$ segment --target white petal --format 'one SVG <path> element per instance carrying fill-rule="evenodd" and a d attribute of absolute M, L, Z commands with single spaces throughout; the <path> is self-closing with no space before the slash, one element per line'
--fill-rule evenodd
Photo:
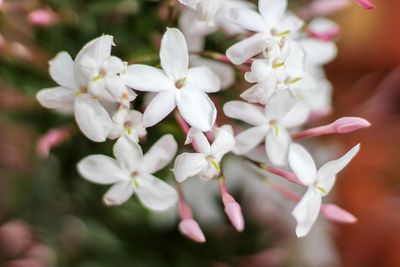
<path fill-rule="evenodd" d="M 75 80 L 74 71 L 74 64 L 73 60 L 70 55 L 66 52 L 59 52 L 49 63 L 49 71 L 52 78 L 56 82 L 63 87 L 74 90 L 78 87 Z"/>
<path fill-rule="evenodd" d="M 220 127 L 216 130 L 216 132 L 215 139 L 211 146 L 211 153 L 215 158 L 218 162 L 220 161 L 225 154 L 229 152 L 234 148 L 235 144 L 235 138 L 234 138 L 232 126 L 228 125 L 224 125 Z"/>
<path fill-rule="evenodd" d="M 107 156 L 103 155 L 92 155 L 86 157 L 80 161 L 77 165 L 78 170 L 81 176 L 86 179 L 92 182 L 100 184 L 110 184 L 123 181 L 129 181 L 129 172 L 121 168 L 117 160 Z"/>
<path fill-rule="evenodd" d="M 297 101 L 295 96 L 293 94 L 289 89 L 282 89 L 284 90 L 279 90 L 274 93 L 270 98 L 267 104 L 266 109 L 266 115 L 268 119 L 273 120 L 278 120 L 282 118 L 295 106 Z"/>
<path fill-rule="evenodd" d="M 89 95 L 86 94 L 76 97 L 74 110 L 75 114 L 75 119 L 78 125 L 81 130 L 87 137 L 93 141 L 98 142 L 104 142 L 111 131 L 113 124 L 112 120 L 107 112 L 98 100 Z"/>
<path fill-rule="evenodd" d="M 266 46 L 265 40 L 269 37 L 267 34 L 260 33 L 252 36 L 239 42 L 228 48 L 226 54 L 230 61 L 234 64 L 238 65 L 242 64 L 249 59 L 255 56 L 263 51 Z"/>
<path fill-rule="evenodd" d="M 124 74 L 120 74 L 123 81 L 128 87 L 141 91 L 158 92 L 168 90 L 175 90 L 175 86 L 173 81 L 165 75 L 163 71 L 157 68 L 149 66 L 138 64 L 128 66 L 128 67 Z"/>
<path fill-rule="evenodd" d="M 202 171 L 207 168 L 208 164 L 204 154 L 198 153 L 183 153 L 179 155 L 178 155 L 175 161 L 174 167 L 173 171 L 176 179 L 178 182 L 182 182 L 187 179 L 187 178 L 192 177 L 198 174 Z"/>
<path fill-rule="evenodd" d="M 133 171 L 137 171 L 140 166 L 141 161 L 143 157 L 143 155 L 141 147 L 126 136 L 123 136 L 118 139 L 113 148 L 113 152 L 115 157 L 120 163 L 123 167 L 132 173 Z"/>
<path fill-rule="evenodd" d="M 292 170 L 301 181 L 303 183 L 306 185 L 310 185 L 316 181 L 316 174 L 317 172 L 315 164 L 311 156 L 301 145 L 297 144 L 291 144 L 289 150 L 289 165 Z"/>
<path fill-rule="evenodd" d="M 189 69 L 189 70 L 187 74 L 186 86 L 189 88 L 195 88 L 204 92 L 209 92 L 207 93 L 215 92 L 219 91 L 221 88 L 221 82 L 219 78 L 212 70 L 207 67 L 202 66 L 204 67 L 196 67 Z"/>
<path fill-rule="evenodd" d="M 158 123 L 168 115 L 172 112 L 172 111 L 176 106 L 176 95 L 175 91 L 164 91 L 166 92 L 161 92 L 156 95 L 151 101 L 147 107 L 143 115 L 143 125 L 147 128 L 153 126 Z"/>
<path fill-rule="evenodd" d="M 288 75 L 293 78 L 303 77 L 305 65 L 306 55 L 303 49 L 295 42 L 291 42 L 290 45 L 290 50 L 288 56 L 285 61 L 285 69 Z"/>
<path fill-rule="evenodd" d="M 177 151 L 177 144 L 174 138 L 171 134 L 166 134 L 159 139 L 150 149 L 144 156 L 140 166 L 140 171 L 148 173 L 154 173 L 164 168 L 174 157 Z"/>
<path fill-rule="evenodd" d="M 277 87 L 277 81 L 274 75 L 271 75 L 270 78 L 265 80 L 266 81 L 259 82 L 248 89 L 239 96 L 248 102 L 253 103 L 258 103 L 263 105 L 267 104 L 270 97 L 275 91 Z"/>
<path fill-rule="evenodd" d="M 172 80 L 177 81 L 184 78 L 186 76 L 188 69 L 189 59 L 188 50 L 185 38 L 179 29 L 173 28 L 168 28 L 161 41 L 160 56 L 161 65 L 163 69 Z"/>
<path fill-rule="evenodd" d="M 105 205 L 110 206 L 117 206 L 122 204 L 126 202 L 133 194 L 135 190 L 132 181 L 128 181 L 124 182 L 120 182 L 113 185 L 106 193 L 103 197 L 103 201 Z"/>
<path fill-rule="evenodd" d="M 178 109 L 182 116 L 188 124 L 202 131 L 210 131 L 215 123 L 216 117 L 217 112 L 213 102 L 210 99 L 204 92 L 195 89 L 183 88 L 183 90 L 179 90 L 176 96 L 176 100 Z"/>
<path fill-rule="evenodd" d="M 235 137 L 236 143 L 234 148 L 234 152 L 237 154 L 244 154 L 248 152 L 264 141 L 267 133 L 268 133 L 269 129 L 268 125 L 265 125 L 267 124 L 259 126 L 250 128 L 242 132 Z"/>
<path fill-rule="evenodd" d="M 241 101 L 231 101 L 226 103 L 223 107 L 224 112 L 226 116 L 231 118 L 240 120 L 247 123 L 251 125 L 259 125 L 266 124 L 267 122 L 262 108 L 258 106 Z"/>
<path fill-rule="evenodd" d="M 266 149 L 267 155 L 270 161 L 274 164 L 279 166 L 283 166 L 287 164 L 289 146 L 291 142 L 291 138 L 289 134 L 285 128 L 276 125 L 277 129 L 271 129 L 267 135 L 266 140 Z"/>
<path fill-rule="evenodd" d="M 124 62 L 119 58 L 115 56 L 109 56 L 103 63 L 103 67 L 107 75 L 116 75 L 120 73 L 125 70 L 126 64 L 125 62 Z"/>
<path fill-rule="evenodd" d="M 287 0 L 259 0 L 258 4 L 258 8 L 260 13 L 265 21 L 269 24 L 270 27 L 273 27 L 278 24 L 278 23 L 282 17 L 286 10 L 287 6 Z"/>
<path fill-rule="evenodd" d="M 202 131 L 193 127 L 191 127 L 188 133 L 185 141 L 185 145 L 189 144 L 193 142 L 198 150 L 200 151 L 197 151 L 205 155 L 209 155 L 210 153 L 210 146 L 209 142 L 207 138 Z"/>
<path fill-rule="evenodd" d="M 304 25 L 304 21 L 300 18 L 290 12 L 287 12 L 281 19 L 279 22 L 279 24 L 275 25 L 278 33 L 285 32 L 289 31 L 291 33 L 295 33 L 299 32 Z"/>
<path fill-rule="evenodd" d="M 279 121 L 280 125 L 281 125 L 287 128 L 291 128 L 299 126 L 306 122 L 310 113 L 310 109 L 302 102 L 297 102 L 295 106 Z"/>
<path fill-rule="evenodd" d="M 259 82 L 267 79 L 270 77 L 273 70 L 270 63 L 267 60 L 263 59 L 257 59 L 252 62 L 251 67 L 251 71 L 245 73 L 245 80 L 251 83 Z"/>
<path fill-rule="evenodd" d="M 307 56 L 306 59 L 306 65 L 323 65 L 328 63 L 336 57 L 337 53 L 337 49 L 336 45 L 332 42 L 321 41 L 314 39 L 309 38 L 299 41 L 301 46 L 304 50 Z"/>
<path fill-rule="evenodd" d="M 310 187 L 298 204 L 296 206 L 292 213 L 295 218 L 297 222 L 296 233 L 298 237 L 302 237 L 307 235 L 318 216 L 320 210 L 321 202 L 321 195 L 314 189 Z"/>
<path fill-rule="evenodd" d="M 36 96 L 37 100 L 39 101 L 41 105 L 49 109 L 62 108 L 68 107 L 73 105 L 75 98 L 75 92 L 72 90 L 61 87 L 54 87 L 56 88 L 43 89 L 38 92 Z"/>
<path fill-rule="evenodd" d="M 162 211 L 172 207 L 175 205 L 178 199 L 178 195 L 175 189 L 170 185 L 158 178 L 152 175 L 146 174 L 140 174 L 137 178 L 138 185 L 136 189 L 137 196 L 143 205 L 148 208 L 157 211 Z"/>
<path fill-rule="evenodd" d="M 234 23 L 247 30 L 255 32 L 264 32 L 268 30 L 262 17 L 255 11 L 250 9 L 244 8 L 236 8 L 231 10 L 230 14 L 229 14 L 232 21 Z"/>

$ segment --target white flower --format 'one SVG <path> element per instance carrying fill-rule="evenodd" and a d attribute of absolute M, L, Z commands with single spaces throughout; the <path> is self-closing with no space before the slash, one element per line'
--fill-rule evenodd
<path fill-rule="evenodd" d="M 136 193 L 138 198 L 145 207 L 158 211 L 166 210 L 176 204 L 178 197 L 174 188 L 160 179 L 151 174 L 154 173 L 165 167 L 173 158 L 177 150 L 177 145 L 172 135 L 164 135 L 160 140 L 155 143 L 145 155 L 142 154 L 142 150 L 140 146 L 125 136 L 121 137 L 114 146 L 113 152 L 116 159 L 102 155 L 92 155 L 85 158 L 78 163 L 78 171 L 84 178 L 92 182 L 100 184 L 112 184 L 112 186 L 104 196 L 103 200 L 106 205 L 119 205 L 127 201 L 132 194 Z"/>
<path fill-rule="evenodd" d="M 250 31 L 256 32 L 257 33 L 248 38 L 237 43 L 229 48 L 226 53 L 229 59 L 235 64 L 241 64 L 250 58 L 262 52 L 267 46 L 266 40 L 272 37 L 279 39 L 289 34 L 294 34 L 300 30 L 303 25 L 303 21 L 294 15 L 286 12 L 287 4 L 287 0 L 259 0 L 258 5 L 259 14 L 251 9 L 233 9 L 231 12 L 232 19 L 240 26 Z"/>
<path fill-rule="evenodd" d="M 114 113 L 113 118 L 114 125 L 112 130 L 109 136 L 110 139 L 116 139 L 124 135 L 125 135 L 135 142 L 139 142 L 139 138 L 144 137 L 147 133 L 147 132 L 143 125 L 143 114 L 138 111 L 134 110 L 130 110 L 125 108 L 122 108 Z"/>
<path fill-rule="evenodd" d="M 140 91 L 158 92 L 145 110 L 143 121 L 145 127 L 150 127 L 158 123 L 164 118 L 177 106 L 180 113 L 188 124 L 203 131 L 210 131 L 215 121 L 217 112 L 215 106 L 206 93 L 215 92 L 220 91 L 221 83 L 217 75 L 212 72 L 208 67 L 200 67 L 188 68 L 189 62 L 188 50 L 184 36 L 178 29 L 173 28 L 169 28 L 164 35 L 162 39 L 160 53 L 161 66 L 163 70 L 157 68 L 144 65 L 132 65 L 128 67 L 126 74 L 122 76 L 126 84 L 130 87 Z"/>
<path fill-rule="evenodd" d="M 266 152 L 269 159 L 273 164 L 280 165 L 285 165 L 287 162 L 287 154 L 291 139 L 290 135 L 286 129 L 302 124 L 305 119 L 303 115 L 292 111 L 297 102 L 295 97 L 288 88 L 278 91 L 272 95 L 264 109 L 258 106 L 240 101 L 230 101 L 224 105 L 224 111 L 225 115 L 231 118 L 238 119 L 249 124 L 254 126 L 242 132 L 236 136 L 236 144 L 233 152 L 240 154 L 245 154 L 254 148 L 265 140 Z"/>
<path fill-rule="evenodd" d="M 308 186 L 308 190 L 300 201 L 296 206 L 292 213 L 297 222 L 296 233 L 298 237 L 304 236 L 308 233 L 315 221 L 319 213 L 322 197 L 327 195 L 331 190 L 336 180 L 336 176 L 352 159 L 360 150 L 360 144 L 357 145 L 340 158 L 336 160 L 330 161 L 321 166 L 319 170 L 317 171 L 315 164 L 310 154 L 301 146 L 297 144 L 293 144 L 290 146 L 289 157 L 289 165 L 298 178 L 304 185 Z"/>
<path fill-rule="evenodd" d="M 103 106 L 100 99 L 89 93 L 88 86 L 88 80 L 82 72 L 78 62 L 80 58 L 89 57 L 94 58 L 100 63 L 110 56 L 112 41 L 112 36 L 104 35 L 88 43 L 79 53 L 75 62 L 67 52 L 61 52 L 55 58 L 50 61 L 49 71 L 52 78 L 59 86 L 54 88 L 44 89 L 37 93 L 37 100 L 46 108 L 62 110 L 74 110 L 75 119 L 82 132 L 91 140 L 97 142 L 101 142 L 105 141 L 111 130 L 113 124 L 109 114 Z"/>
<path fill-rule="evenodd" d="M 193 142 L 199 153 L 183 153 L 177 156 L 173 170 L 177 181 L 182 182 L 188 178 L 197 175 L 203 179 L 209 180 L 214 178 L 221 172 L 220 165 L 222 157 L 233 149 L 235 142 L 232 129 L 229 125 L 220 126 L 216 131 L 216 136 L 214 142 L 210 145 L 205 135 L 195 128 L 191 128 L 188 134 L 185 144 Z"/>

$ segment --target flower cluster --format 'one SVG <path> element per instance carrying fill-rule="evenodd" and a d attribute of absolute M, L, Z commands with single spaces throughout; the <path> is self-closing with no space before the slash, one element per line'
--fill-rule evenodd
<path fill-rule="evenodd" d="M 290 199 L 298 202 L 292 213 L 297 223 L 296 233 L 299 237 L 306 236 L 322 208 L 325 217 L 344 222 L 353 222 L 355 217 L 335 206 L 321 205 L 322 197 L 329 193 L 339 172 L 349 163 L 359 150 L 359 144 L 340 158 L 322 165 L 318 171 L 310 153 L 296 141 L 303 138 L 335 133 L 345 133 L 369 126 L 368 122 L 360 118 L 348 117 L 340 119 L 329 125 L 303 130 L 306 123 L 326 115 L 331 111 L 331 96 L 332 86 L 325 76 L 323 66 L 336 56 L 337 50 L 332 38 L 337 35 L 339 28 L 334 22 L 323 18 L 316 18 L 306 22 L 288 10 L 286 0 L 259 0 L 257 7 L 245 0 L 179 0 L 181 11 L 179 21 L 180 28 L 168 28 L 162 37 L 159 56 L 161 68 L 140 64 L 129 65 L 117 57 L 111 55 L 113 36 L 104 35 L 86 44 L 74 59 L 66 52 L 59 53 L 50 63 L 50 75 L 59 86 L 39 91 L 37 98 L 43 106 L 66 113 L 73 113 L 77 124 L 82 133 L 94 142 L 103 142 L 107 139 L 116 140 L 113 151 L 114 158 L 103 155 L 91 155 L 78 162 L 78 171 L 86 179 L 95 183 L 113 185 L 102 199 L 106 205 L 119 205 L 126 202 L 134 193 L 145 207 L 157 211 L 166 210 L 179 204 L 179 214 L 182 220 L 179 226 L 182 233 L 198 242 L 204 242 L 205 238 L 188 205 L 179 184 L 194 176 L 210 181 L 215 180 L 219 182 L 222 201 L 229 219 L 238 231 L 244 230 L 244 222 L 240 205 L 228 192 L 223 169 L 224 156 L 229 152 L 307 189 L 301 200 L 295 197 Z M 185 144 L 191 144 L 194 151 L 181 153 L 175 158 L 179 146 L 171 134 L 163 135 L 144 156 L 140 144 L 150 128 L 159 125 L 170 113 L 174 113 L 178 125 L 187 136 Z M 229 101 L 222 106 L 224 115 L 236 121 L 225 125 L 217 125 L 221 114 L 217 114 L 218 109 L 209 96 L 223 89 L 235 88 L 235 70 L 242 72 L 250 87 L 239 94 L 242 100 Z M 204 51 L 205 36 L 219 30 L 242 39 L 227 49 L 226 56 L 215 52 Z M 152 174 L 167 166 L 175 157 L 173 173 L 178 183 L 174 187 Z M 143 113 L 131 109 L 138 92 L 148 92 L 151 97 Z M 261 148 L 265 155 L 255 159 L 249 155 Z M 52 143 L 60 142 L 51 138 Z"/>

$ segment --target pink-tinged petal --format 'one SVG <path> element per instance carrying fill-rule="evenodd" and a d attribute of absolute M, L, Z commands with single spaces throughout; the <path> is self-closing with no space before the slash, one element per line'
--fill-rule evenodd
<path fill-rule="evenodd" d="M 360 6 L 366 9 L 374 9 L 375 7 L 375 5 L 368 0 L 356 0 L 356 3 Z"/>
<path fill-rule="evenodd" d="M 315 164 L 311 156 L 301 145 L 294 143 L 290 145 L 289 152 L 289 165 L 292 170 L 301 181 L 304 185 L 310 185 L 316 181 L 316 174 L 317 172 Z"/>
<path fill-rule="evenodd" d="M 194 241 L 199 243 L 203 243 L 206 241 L 203 233 L 201 229 L 196 221 L 192 219 L 185 219 L 179 223 L 179 231 L 185 236 Z"/>
<path fill-rule="evenodd" d="M 128 180 L 130 181 L 119 182 L 115 184 L 107 191 L 103 197 L 103 201 L 106 206 L 117 206 L 122 204 L 126 202 L 133 194 L 135 190 L 132 181 Z"/>
<path fill-rule="evenodd" d="M 36 97 L 40 104 L 45 107 L 51 109 L 57 109 L 69 107 L 73 105 L 75 98 L 75 92 L 72 90 L 62 87 L 53 87 L 55 88 L 44 89 L 40 90 L 37 94 Z"/>
<path fill-rule="evenodd" d="M 307 19 L 308 19 L 319 16 L 326 16 L 338 11 L 350 5 L 352 1 L 348 0 L 315 0 L 311 2 L 311 4 L 302 9 L 298 12 L 303 17 Z"/>
<path fill-rule="evenodd" d="M 324 217 L 335 222 L 351 224 L 357 222 L 357 218 L 354 215 L 347 211 L 333 204 L 323 204 L 321 207 L 321 212 Z"/>
<path fill-rule="evenodd" d="M 129 87 L 139 91 L 158 92 L 169 90 L 175 90 L 175 86 L 173 81 L 161 70 L 157 68 L 145 65 L 136 64 L 128 66 L 128 67 L 125 73 L 121 74 L 121 78 L 124 83 Z"/>
<path fill-rule="evenodd" d="M 176 179 L 178 182 L 182 182 L 188 178 L 192 177 L 198 174 L 204 170 L 208 167 L 208 163 L 206 159 L 206 156 L 200 153 L 183 153 L 179 155 L 178 155 L 175 161 L 174 167 L 173 171 Z"/>
<path fill-rule="evenodd" d="M 177 151 L 177 144 L 174 138 L 171 134 L 166 134 L 161 137 L 147 152 L 144 156 L 140 165 L 140 170 L 147 173 L 154 173 L 162 169 L 171 162 L 175 155 Z"/>
<path fill-rule="evenodd" d="M 189 59 L 188 50 L 185 38 L 180 30 L 176 28 L 168 28 L 163 37 L 161 41 L 160 56 L 161 65 L 164 71 L 165 71 L 169 78 L 176 82 L 181 79 L 185 78 L 188 70 L 189 63 Z"/>
<path fill-rule="evenodd" d="M 73 60 L 70 55 L 66 52 L 59 52 L 53 59 L 49 61 L 49 71 L 51 76 L 53 80 L 59 84 L 59 85 L 68 89 L 74 90 L 78 89 L 77 82 L 76 84 L 74 73 L 74 64 Z"/>
<path fill-rule="evenodd" d="M 84 94 L 76 97 L 74 109 L 75 119 L 81 131 L 90 139 L 95 142 L 104 142 L 107 138 L 113 127 L 113 123 L 110 116 L 106 110 L 98 100 L 87 94 Z"/>
<path fill-rule="evenodd" d="M 160 179 L 152 175 L 148 174 L 140 173 L 136 178 L 136 183 L 135 189 L 138 197 L 142 204 L 146 207 L 153 210 L 158 211 L 163 211 L 173 207 L 177 203 L 178 199 L 178 195 L 176 191 L 172 186 Z"/>
<path fill-rule="evenodd" d="M 320 210 L 322 197 L 315 189 L 309 188 L 305 194 L 292 212 L 292 214 L 295 218 L 297 222 L 296 231 L 296 236 L 301 237 L 307 235 L 318 216 Z"/>
<path fill-rule="evenodd" d="M 228 217 L 230 221 L 237 231 L 242 232 L 244 229 L 245 225 L 243 216 L 242 212 L 241 207 L 237 202 L 230 202 L 232 203 L 228 203 L 225 207 L 224 210 Z"/>
<path fill-rule="evenodd" d="M 133 141 L 127 136 L 124 135 L 118 139 L 113 148 L 113 152 L 115 157 L 119 162 L 122 167 L 131 172 L 137 171 L 141 164 L 143 156 L 141 147 L 137 143 Z"/>
<path fill-rule="evenodd" d="M 366 128 L 371 126 L 371 124 L 366 120 L 362 118 L 356 117 L 344 117 L 335 121 L 333 125 L 337 132 L 340 133 L 347 133 L 355 131 L 361 129 Z"/>
<path fill-rule="evenodd" d="M 308 24 L 307 29 L 307 30 L 311 37 L 322 40 L 323 41 L 328 41 L 332 39 L 338 35 L 340 31 L 340 26 L 331 20 L 324 18 L 315 18 Z"/>
<path fill-rule="evenodd" d="M 145 128 L 151 127 L 158 123 L 171 113 L 176 106 L 176 95 L 175 91 L 171 91 L 167 91 L 158 93 L 151 101 L 144 112 L 143 117 L 143 124 Z"/>
<path fill-rule="evenodd" d="M 270 36 L 268 34 L 260 33 L 252 36 L 239 42 L 228 48 L 226 54 L 229 59 L 233 64 L 238 65 L 242 64 L 251 58 L 262 52 L 266 48 L 266 44 L 265 40 Z"/>
<path fill-rule="evenodd" d="M 130 177 L 130 173 L 128 171 L 121 168 L 118 161 L 110 157 L 102 155 L 92 155 L 86 157 L 80 161 L 77 165 L 78 171 L 83 178 L 94 183 L 101 184 L 111 184 L 124 181 L 129 181 Z"/>
<path fill-rule="evenodd" d="M 214 104 L 207 95 L 203 92 L 198 90 L 193 90 L 184 88 L 178 91 L 176 95 L 176 100 L 178 109 L 182 116 L 188 124 L 204 132 L 211 130 L 214 124 L 216 119 L 217 111 Z"/>
<path fill-rule="evenodd" d="M 188 89 L 195 89 L 193 88 L 209 93 L 218 92 L 221 88 L 221 82 L 219 78 L 212 70 L 207 67 L 202 66 L 200 67 L 195 67 L 188 70 L 185 86 Z"/>
<path fill-rule="evenodd" d="M 264 141 L 267 133 L 268 133 L 269 129 L 268 125 L 260 125 L 262 126 L 253 127 L 246 130 L 240 133 L 235 137 L 236 143 L 233 151 L 237 154 L 244 154 L 248 152 Z"/>
<path fill-rule="evenodd" d="M 230 101 L 225 104 L 223 108 L 225 115 L 230 118 L 237 119 L 254 126 L 265 124 L 268 122 L 265 117 L 263 108 L 256 105 L 247 103 L 242 101 Z"/>

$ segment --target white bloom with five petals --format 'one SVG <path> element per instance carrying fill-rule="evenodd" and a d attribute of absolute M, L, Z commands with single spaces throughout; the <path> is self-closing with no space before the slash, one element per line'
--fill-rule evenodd
<path fill-rule="evenodd" d="M 160 53 L 160 58 L 162 70 L 149 66 L 137 64 L 129 66 L 125 74 L 122 76 L 126 84 L 130 87 L 140 91 L 156 92 L 158 93 L 153 99 L 147 107 L 144 113 L 144 127 L 150 127 L 156 124 L 166 117 L 176 106 L 182 116 L 188 124 L 203 131 L 210 131 L 215 122 L 217 112 L 215 106 L 206 93 L 216 92 L 220 90 L 221 82 L 216 74 L 206 67 L 199 67 L 189 68 L 189 58 L 188 51 L 185 39 L 182 33 L 177 29 L 173 28 L 169 28 L 164 35 L 162 39 Z"/>
<path fill-rule="evenodd" d="M 215 139 L 211 145 L 209 143 L 206 136 L 201 132 L 195 128 L 191 128 L 188 134 L 185 144 L 192 143 L 193 141 L 194 147 L 199 151 L 196 153 L 183 153 L 178 156 L 175 161 L 174 169 L 173 169 L 175 177 L 178 182 L 182 182 L 188 178 L 198 175 L 200 178 L 208 180 L 215 178 L 221 172 L 220 163 L 224 155 L 231 151 L 235 144 L 232 128 L 227 124 L 216 129 Z"/>
<path fill-rule="evenodd" d="M 177 150 L 177 145 L 172 135 L 165 135 L 155 143 L 145 155 L 142 154 L 142 150 L 140 146 L 125 136 L 119 138 L 115 145 L 113 150 L 115 159 L 104 155 L 91 155 L 81 160 L 78 164 L 78 171 L 85 179 L 98 184 L 112 184 L 112 186 L 106 193 L 103 198 L 105 205 L 119 205 L 127 201 L 132 194 L 136 193 L 138 198 L 144 206 L 152 210 L 161 211 L 170 208 L 176 204 L 178 198 L 177 193 L 173 187 L 160 179 L 152 175 L 166 166 L 173 158 Z"/>
<path fill-rule="evenodd" d="M 326 196 L 331 190 L 336 180 L 336 176 L 342 169 L 346 167 L 353 158 L 360 150 L 360 144 L 357 145 L 340 158 L 336 160 L 330 161 L 321 166 L 319 170 L 317 171 L 315 164 L 310 154 L 301 146 L 297 144 L 293 144 L 290 146 L 289 157 L 289 163 L 290 167 L 302 183 L 308 187 L 307 191 L 295 208 L 292 213 L 297 222 L 296 233 L 298 237 L 303 237 L 309 232 L 319 213 L 323 196 Z"/>

